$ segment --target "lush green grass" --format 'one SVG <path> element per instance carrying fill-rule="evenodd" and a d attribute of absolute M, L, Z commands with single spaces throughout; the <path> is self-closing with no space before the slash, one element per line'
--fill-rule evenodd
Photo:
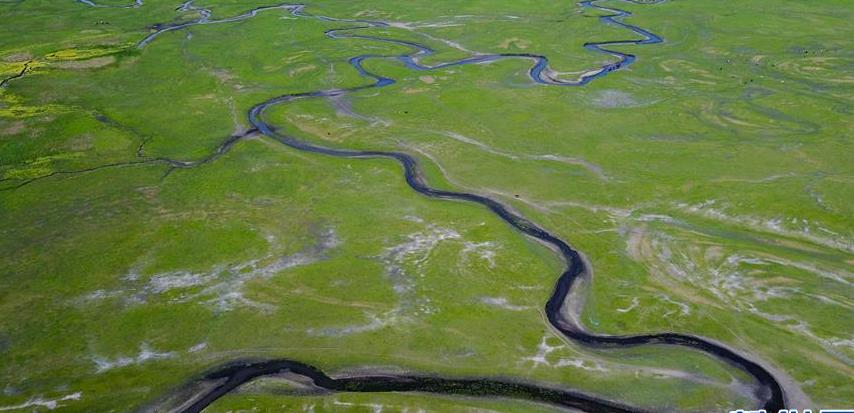
<path fill-rule="evenodd" d="M 482 207 L 420 197 L 403 183 L 400 166 L 383 160 L 346 160 L 295 152 L 263 137 L 248 138 L 211 164 L 170 172 L 153 158 L 202 160 L 230 135 L 246 129 L 245 111 L 259 102 L 282 94 L 366 84 L 346 62 L 353 55 L 406 53 L 406 47 L 355 39 L 330 40 L 322 32 L 343 24 L 296 18 L 283 11 L 267 11 L 250 20 L 166 33 L 142 50 L 134 46 L 154 24 L 196 17 L 175 12 L 176 3 L 149 0 L 139 9 L 90 8 L 70 0 L 0 3 L 0 79 L 18 73 L 27 61 L 32 70 L 0 91 L 0 269 L 0 407 L 80 393 L 79 400 L 60 401 L 68 411 L 123 411 L 152 403 L 210 367 L 241 357 L 286 357 L 312 363 L 333 374 L 374 369 L 402 369 L 428 374 L 511 377 L 563 386 L 657 410 L 721 411 L 753 403 L 730 382 L 748 380 L 743 374 L 698 353 L 669 347 L 596 352 L 562 341 L 547 329 L 541 309 L 562 266 L 550 250 L 518 234 Z M 413 73 L 394 61 L 368 61 L 365 67 L 398 80 L 392 87 L 355 93 L 336 103 L 316 98 L 271 108 L 267 116 L 282 131 L 329 146 L 407 151 L 421 160 L 431 185 L 488 195 L 507 203 L 583 251 L 594 269 L 583 320 L 591 330 L 612 334 L 673 331 L 703 335 L 757 356 L 796 383 L 816 407 L 840 407 L 854 398 L 851 387 L 854 330 L 852 145 L 851 6 L 842 1 L 749 0 L 735 3 L 674 1 L 654 6 L 609 2 L 636 13 L 630 21 L 665 37 L 666 44 L 618 47 L 639 56 L 637 64 L 580 88 L 534 86 L 525 75 L 530 62 L 518 60 Z M 546 53 L 558 72 L 584 72 L 609 58 L 582 49 L 583 42 L 630 38 L 631 32 L 598 23 L 596 12 L 557 2 L 426 2 L 404 5 L 376 1 L 320 2 L 307 6 L 310 13 L 340 17 L 377 18 L 409 24 L 362 32 L 422 42 L 438 50 L 424 62 L 436 63 L 467 55 L 442 38 L 474 51 Z M 419 395 L 280 396 L 275 387 L 258 385 L 221 400 L 210 411 L 315 409 L 340 412 L 338 401 L 403 410 L 455 411 L 461 408 L 541 412 L 542 406 L 495 400 L 459 400 Z M 239 14 L 264 2 L 209 1 L 215 18 Z"/>

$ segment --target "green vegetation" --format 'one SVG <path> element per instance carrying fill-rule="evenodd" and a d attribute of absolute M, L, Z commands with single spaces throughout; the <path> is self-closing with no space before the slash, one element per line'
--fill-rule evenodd
<path fill-rule="evenodd" d="M 295 151 L 259 134 L 249 134 L 218 159 L 192 167 L 172 169 L 168 160 L 194 162 L 208 158 L 228 137 L 249 131 L 245 113 L 255 104 L 283 94 L 368 84 L 346 61 L 355 55 L 407 53 L 406 47 L 362 39 L 329 39 L 323 31 L 349 24 L 295 17 L 285 10 L 266 11 L 251 19 L 166 32 L 142 50 L 135 45 L 157 24 L 197 19 L 197 11 L 176 11 L 176 2 L 149 0 L 140 8 L 91 7 L 71 0 L 0 1 L 0 79 L 10 79 L 0 91 L 0 392 L 0 410 L 46 410 L 54 400 L 66 411 L 126 411 L 151 405 L 210 368 L 238 358 L 290 358 L 313 364 L 332 375 L 371 371 L 516 378 L 564 387 L 656 411 L 724 411 L 754 404 L 744 374 L 699 352 L 661 347 L 595 351 L 562 340 L 546 326 L 542 308 L 563 265 L 550 250 L 523 236 L 481 206 L 422 197 L 405 185 L 399 164 L 383 160 L 342 159 Z M 398 83 L 333 99 L 303 100 L 270 108 L 265 118 L 290 135 L 332 147 L 404 151 L 420 159 L 431 186 L 486 195 L 508 204 L 584 253 L 594 269 L 581 321 L 593 331 L 610 335 L 670 331 L 702 335 L 760 358 L 804 393 L 790 395 L 807 407 L 844 407 L 854 399 L 854 168 L 851 164 L 854 96 L 852 6 L 846 1 L 745 0 L 738 3 L 671 1 L 654 5 L 603 1 L 634 13 L 630 22 L 664 37 L 665 44 L 617 47 L 640 58 L 634 65 L 581 87 L 540 86 L 527 77 L 530 61 L 512 60 L 418 72 L 391 60 L 365 62 L 365 67 Z M 585 42 L 632 38 L 633 33 L 593 18 L 601 13 L 562 2 L 471 1 L 391 2 L 367 1 L 308 3 L 309 14 L 400 22 L 358 33 L 421 42 L 437 50 L 422 62 L 436 64 L 478 52 L 547 54 L 553 68 L 571 78 L 610 59 L 581 47 Z M 296 394 L 284 384 L 264 379 L 218 401 L 208 411 L 375 411 L 487 409 L 505 412 L 550 411 L 546 407 L 517 401 L 462 399 L 415 394 Z M 264 1 L 198 0 L 216 19 L 244 13 Z"/>

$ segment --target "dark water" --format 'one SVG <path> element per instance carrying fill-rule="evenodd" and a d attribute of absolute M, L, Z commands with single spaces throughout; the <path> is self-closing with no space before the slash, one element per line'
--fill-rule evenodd
<path fill-rule="evenodd" d="M 412 189 L 428 197 L 459 200 L 479 204 L 491 211 L 520 232 L 548 244 L 562 256 L 567 266 L 558 277 L 552 294 L 544 306 L 548 320 L 552 327 L 574 342 L 595 348 L 624 348 L 645 345 L 661 345 L 685 347 L 706 353 L 746 372 L 757 380 L 756 398 L 762 401 L 760 407 L 773 412 L 784 408 L 784 396 L 780 385 L 770 372 L 755 362 L 721 344 L 700 337 L 670 332 L 629 336 L 608 336 L 591 333 L 565 317 L 567 298 L 579 279 L 588 272 L 579 254 L 567 243 L 491 198 L 469 193 L 439 190 L 429 186 L 424 179 L 415 158 L 403 152 L 364 151 L 323 147 L 280 133 L 263 119 L 264 111 L 272 106 L 304 99 L 340 96 L 361 90 L 384 87 L 395 83 L 394 79 L 367 70 L 362 63 L 370 59 L 396 60 L 413 71 L 427 71 L 462 65 L 482 63 L 506 59 L 526 59 L 533 62 L 528 75 L 536 83 L 552 86 L 581 86 L 635 63 L 635 55 L 610 50 L 610 46 L 655 44 L 663 41 L 659 36 L 622 20 L 631 14 L 620 9 L 598 6 L 596 0 L 579 2 L 583 7 L 594 8 L 609 14 L 598 18 L 604 23 L 624 28 L 639 36 L 638 40 L 617 40 L 584 44 L 584 48 L 611 56 L 617 60 L 572 80 L 560 79 L 551 74 L 547 57 L 534 54 L 481 54 L 454 61 L 428 66 L 418 60 L 435 52 L 428 46 L 408 41 L 357 34 L 360 29 L 389 26 L 387 22 L 377 21 L 341 19 L 308 14 L 302 5 L 285 4 L 257 8 L 238 16 L 219 20 L 209 20 L 210 14 L 200 13 L 199 20 L 163 27 L 139 42 L 141 48 L 163 33 L 197 25 L 231 22 L 250 18 L 262 11 L 277 9 L 288 10 L 294 16 L 341 23 L 349 26 L 326 31 L 329 38 L 352 38 L 410 47 L 411 53 L 396 55 L 359 55 L 349 59 L 350 64 L 371 83 L 351 88 L 319 90 L 279 96 L 254 106 L 248 113 L 249 121 L 257 131 L 285 145 L 301 151 L 346 158 L 386 158 L 395 160 L 403 166 L 405 180 Z M 575 392 L 515 381 L 486 378 L 450 378 L 422 375 L 387 374 L 333 379 L 318 369 L 295 360 L 278 359 L 250 362 L 233 362 L 215 369 L 200 380 L 219 380 L 221 384 L 208 391 L 182 412 L 199 412 L 219 398 L 244 384 L 257 378 L 288 372 L 310 378 L 319 388 L 339 392 L 420 392 L 437 394 L 516 398 L 592 412 L 638 412 L 642 410 Z M 189 2 L 183 6 L 189 9 Z"/>

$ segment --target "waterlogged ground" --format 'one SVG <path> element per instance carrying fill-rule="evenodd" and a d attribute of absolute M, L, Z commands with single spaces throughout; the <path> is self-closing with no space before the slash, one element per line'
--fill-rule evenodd
<path fill-rule="evenodd" d="M 184 384 L 216 365 L 240 358 L 291 358 L 318 366 L 332 376 L 387 372 L 515 378 L 562 387 L 656 411 L 721 411 L 755 405 L 752 378 L 698 351 L 650 346 L 619 350 L 591 350 L 566 341 L 546 326 L 542 309 L 563 266 L 556 255 L 477 205 L 421 197 L 403 182 L 400 165 L 384 160 L 341 159 L 295 151 L 250 130 L 245 113 L 257 103 L 283 94 L 368 84 L 347 62 L 352 55 L 409 53 L 406 47 L 362 39 L 329 39 L 323 32 L 348 23 L 301 18 L 284 9 L 267 10 L 252 18 L 165 32 L 138 49 L 154 25 L 197 20 L 210 10 L 214 19 L 236 16 L 267 3 L 259 1 L 163 1 L 90 3 L 67 0 L 0 1 L 0 351 L 0 411 L 133 411 L 166 404 Z M 854 99 L 852 5 L 845 1 L 806 2 L 775 0 L 638 4 L 610 0 L 599 3 L 634 12 L 627 21 L 660 35 L 665 44 L 611 47 L 639 57 L 633 65 L 580 87 L 548 87 L 531 82 L 525 59 L 415 72 L 394 61 L 367 61 L 364 67 L 399 82 L 388 87 L 270 107 L 266 119 L 284 133 L 331 147 L 404 151 L 418 158 L 431 185 L 490 196 L 511 206 L 583 252 L 592 267 L 592 281 L 585 285 L 581 322 L 597 333 L 621 334 L 669 331 L 699 335 L 731 346 L 763 362 L 783 384 L 794 407 L 850 407 L 854 394 L 854 169 L 851 162 Z M 614 59 L 582 48 L 585 42 L 635 38 L 629 30 L 600 23 L 600 12 L 568 2 L 369 2 L 308 2 L 306 13 L 344 18 L 383 20 L 392 24 L 357 33 L 425 43 L 437 51 L 421 61 L 429 65 L 481 53 L 546 54 L 554 71 L 572 79 Z M 207 411 L 406 412 L 459 411 L 552 412 L 548 407 L 519 401 L 441 397 L 418 394 L 321 394 L 294 377 L 259 380 L 219 400 Z M 230 135 L 242 138 L 220 151 Z"/>

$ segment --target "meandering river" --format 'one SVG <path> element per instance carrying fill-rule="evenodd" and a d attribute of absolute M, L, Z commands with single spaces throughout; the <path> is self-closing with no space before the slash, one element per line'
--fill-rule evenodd
<path fill-rule="evenodd" d="M 365 54 L 349 58 L 349 64 L 370 83 L 350 88 L 326 89 L 278 96 L 256 105 L 248 113 L 249 121 L 257 131 L 293 149 L 330 156 L 352 158 L 385 158 L 398 162 L 403 168 L 405 181 L 414 191 L 429 197 L 477 203 L 495 214 L 518 231 L 547 245 L 559 254 L 565 264 L 563 272 L 558 275 L 552 295 L 544 305 L 547 318 L 552 327 L 570 340 L 594 348 L 624 348 L 645 345 L 680 346 L 703 352 L 742 370 L 757 380 L 756 395 L 761 408 L 774 412 L 785 407 L 784 391 L 776 378 L 752 357 L 713 340 L 697 336 L 670 332 L 638 335 L 603 335 L 588 331 L 575 319 L 579 308 L 571 308 L 572 293 L 590 273 L 581 255 L 566 242 L 492 198 L 472 193 L 439 190 L 430 186 L 422 174 L 417 159 L 407 153 L 391 151 L 365 151 L 321 146 L 280 132 L 263 118 L 270 107 L 306 99 L 334 97 L 368 89 L 385 87 L 395 83 L 393 79 L 365 69 L 364 62 L 371 59 L 395 60 L 414 71 L 430 71 L 454 66 L 510 59 L 531 60 L 528 76 L 534 82 L 550 86 L 581 86 L 632 64 L 637 58 L 633 55 L 613 50 L 611 46 L 656 44 L 663 41 L 659 36 L 624 21 L 632 14 L 626 11 L 599 5 L 597 0 L 587 0 L 578 4 L 607 13 L 599 18 L 603 23 L 625 28 L 641 38 L 587 43 L 584 48 L 611 56 L 614 61 L 588 71 L 574 79 L 563 79 L 550 69 L 548 58 L 542 55 L 514 53 L 498 54 L 477 54 L 463 59 L 432 65 L 422 64 L 420 59 L 435 52 L 430 47 L 415 42 L 358 34 L 361 29 L 391 26 L 385 21 L 342 19 L 309 14 L 303 5 L 285 4 L 256 8 L 238 16 L 212 20 L 210 10 L 193 7 L 191 1 L 180 6 L 183 11 L 196 10 L 200 16 L 198 20 L 162 26 L 139 42 L 138 47 L 144 47 L 165 33 L 197 25 L 228 23 L 247 19 L 269 10 L 288 10 L 293 16 L 339 23 L 346 26 L 325 31 L 329 38 L 351 38 L 407 46 L 412 52 L 395 55 Z M 217 383 L 186 401 L 177 411 L 188 413 L 199 412 L 221 397 L 256 378 L 289 373 L 309 378 L 317 387 L 330 391 L 351 392 L 420 392 L 440 394 L 514 398 L 592 412 L 642 412 L 640 409 L 576 392 L 529 383 L 489 378 L 458 378 L 413 374 L 381 374 L 333 378 L 312 366 L 288 358 L 258 361 L 234 361 L 215 369 L 195 381 Z M 231 139 L 219 152 L 226 150 L 235 142 Z M 633 3 L 653 4 L 660 1 L 648 2 L 622 0 Z M 79 0 L 94 7 L 91 1 Z"/>

